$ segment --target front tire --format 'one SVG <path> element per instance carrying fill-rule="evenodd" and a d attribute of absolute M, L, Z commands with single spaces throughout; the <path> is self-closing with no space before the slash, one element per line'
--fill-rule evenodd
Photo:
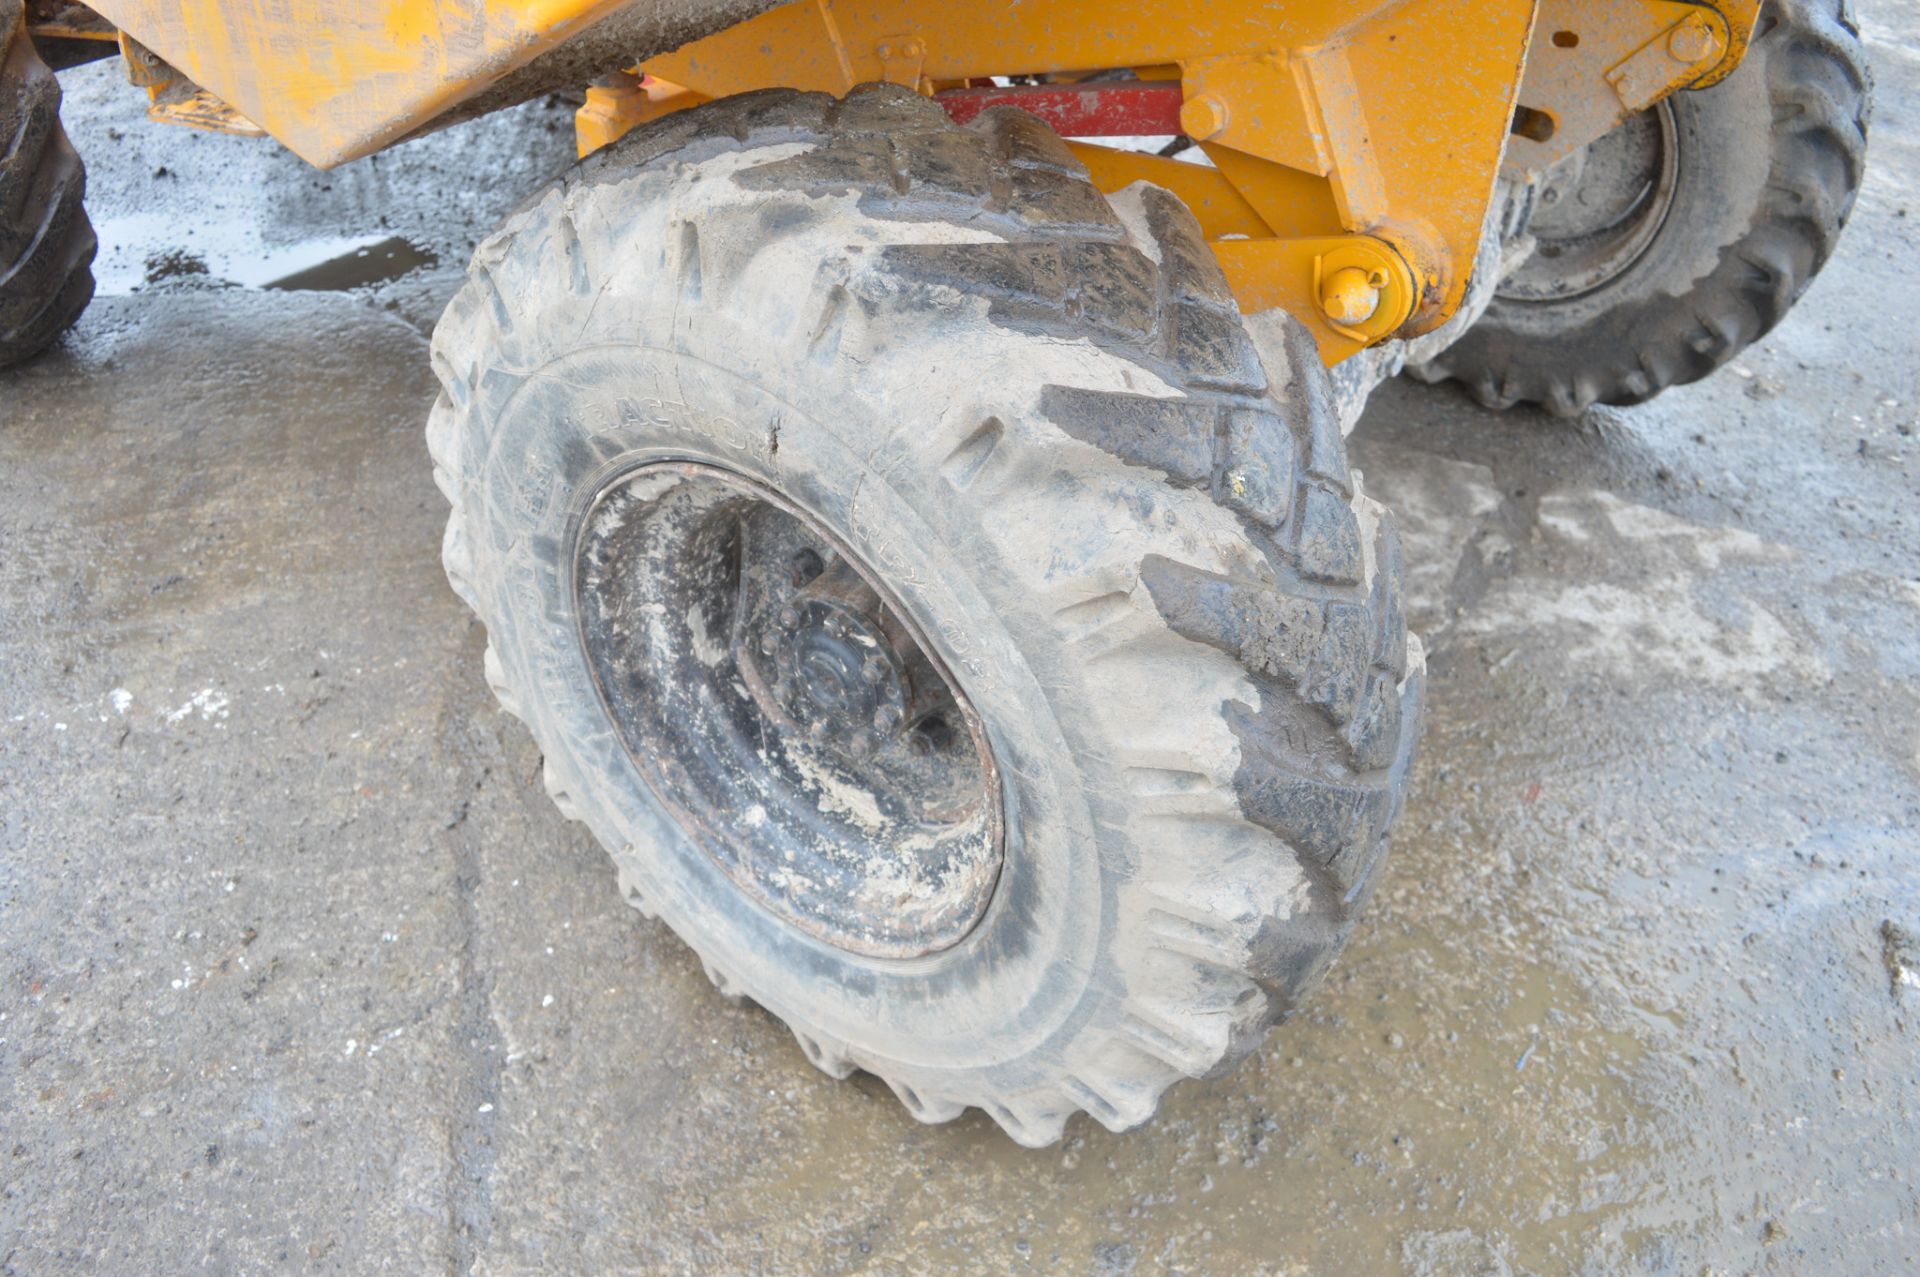
<path fill-rule="evenodd" d="M 775 90 L 727 100 L 639 129 L 533 199 L 483 246 L 433 341 L 442 391 L 428 430 L 438 481 L 454 507 L 444 547 L 449 580 L 488 625 L 488 680 L 544 751 L 549 792 L 613 852 L 624 894 L 690 943 L 721 990 L 750 996 L 785 1021 L 817 1067 L 877 1073 L 922 1121 L 981 1107 L 1022 1144 L 1050 1143 L 1077 1109 L 1118 1130 L 1146 1121 L 1173 1080 L 1217 1072 L 1254 1048 L 1332 959 L 1380 862 L 1409 768 L 1423 669 L 1400 608 L 1400 552 L 1390 520 L 1347 470 L 1327 379 L 1305 331 L 1292 325 L 1281 368 L 1263 369 L 1192 217 L 1166 192 L 1140 187 L 1107 201 L 1052 132 L 1022 112 L 993 111 L 963 130 L 920 96 L 878 85 L 835 100 Z M 817 709 L 778 689 L 792 636 L 857 593 L 865 601 L 807 643 L 830 666 L 835 643 L 933 669 L 951 682 L 950 747 L 976 722 L 987 747 L 997 833 L 876 861 L 873 846 L 902 846 L 898 795 L 871 776 L 889 740 L 852 750 L 870 708 L 852 662 L 826 670 L 830 704 L 860 703 L 853 726 L 791 731 Z"/>

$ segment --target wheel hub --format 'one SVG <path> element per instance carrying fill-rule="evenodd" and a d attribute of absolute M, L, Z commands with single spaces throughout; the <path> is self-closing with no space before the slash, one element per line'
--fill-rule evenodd
<path fill-rule="evenodd" d="M 1655 239 L 1671 206 L 1678 170 L 1677 134 L 1670 104 L 1664 103 L 1630 118 L 1609 133 L 1554 165 L 1547 173 L 1526 228 L 1536 241 L 1532 256 L 1501 281 L 1495 295 L 1508 300 L 1545 302 L 1565 300 L 1598 290 L 1631 269 Z"/>
<path fill-rule="evenodd" d="M 755 901 L 808 933 L 854 952 L 890 957 L 922 956 L 958 943 L 984 913 L 1000 868 L 1002 822 L 997 771 L 979 718 L 881 582 L 819 521 L 766 487 L 729 470 L 690 463 L 657 463 L 626 474 L 603 489 L 583 523 L 575 552 L 575 594 L 581 639 L 604 702 L 636 767 L 682 829 Z"/>
<path fill-rule="evenodd" d="M 928 754 L 953 702 L 947 685 L 902 626 L 890 623 L 890 611 L 847 559 L 841 558 L 830 568 L 799 569 L 795 576 L 805 576 L 790 598 L 764 610 L 753 625 L 758 650 L 772 659 L 771 694 L 777 712 L 793 720 L 810 741 L 863 762 L 882 751 L 903 745 L 918 755 Z"/>

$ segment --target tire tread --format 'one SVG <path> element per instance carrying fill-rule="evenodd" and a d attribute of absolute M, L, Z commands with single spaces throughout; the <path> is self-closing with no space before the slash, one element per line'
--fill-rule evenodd
<path fill-rule="evenodd" d="M 24 30 L 23 7 L 15 0 L 0 0 L 0 148 L 0 368 L 17 364 L 41 352 L 77 320 L 94 293 L 91 265 L 98 246 L 84 207 L 85 171 L 58 120 L 61 94 L 57 79 L 39 58 Z"/>

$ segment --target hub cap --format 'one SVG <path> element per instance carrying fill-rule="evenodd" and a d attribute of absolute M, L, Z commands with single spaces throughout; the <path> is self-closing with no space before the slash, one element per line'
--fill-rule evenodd
<path fill-rule="evenodd" d="M 1638 260 L 1657 235 L 1671 206 L 1678 163 L 1675 128 L 1670 107 L 1665 103 L 1630 117 L 1614 130 L 1554 165 L 1548 172 L 1526 227 L 1537 241 L 1533 254 L 1513 273 L 1501 281 L 1496 296 L 1514 301 L 1559 301 L 1595 291 L 1621 275 Z"/>
<path fill-rule="evenodd" d="M 885 957 L 920 957 L 954 945 L 978 922 L 990 900 L 1002 858 L 1002 802 L 993 757 L 978 716 L 879 580 L 816 520 L 763 485 L 719 466 L 672 462 L 647 465 L 617 478 L 596 497 L 577 539 L 573 573 L 580 637 L 603 700 L 637 769 L 682 829 L 756 902 L 803 931 L 852 952 Z"/>

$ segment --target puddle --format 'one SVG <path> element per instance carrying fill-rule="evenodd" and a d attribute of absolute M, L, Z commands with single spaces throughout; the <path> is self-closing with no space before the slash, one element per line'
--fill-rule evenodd
<path fill-rule="evenodd" d="M 267 244 L 251 224 L 217 223 L 182 228 L 177 219 L 151 213 L 103 219 L 96 227 L 102 247 L 94 267 L 98 295 L 126 295 L 173 280 L 191 279 L 255 289 L 326 291 L 350 290 L 396 279 L 438 262 L 434 251 L 400 235 L 325 236 L 289 244 Z"/>
<path fill-rule="evenodd" d="M 265 283 L 262 287 L 287 290 L 341 290 L 360 287 L 400 277 L 416 269 L 436 264 L 438 258 L 433 252 L 400 236 L 392 236 L 374 243 L 360 246 Z"/>

